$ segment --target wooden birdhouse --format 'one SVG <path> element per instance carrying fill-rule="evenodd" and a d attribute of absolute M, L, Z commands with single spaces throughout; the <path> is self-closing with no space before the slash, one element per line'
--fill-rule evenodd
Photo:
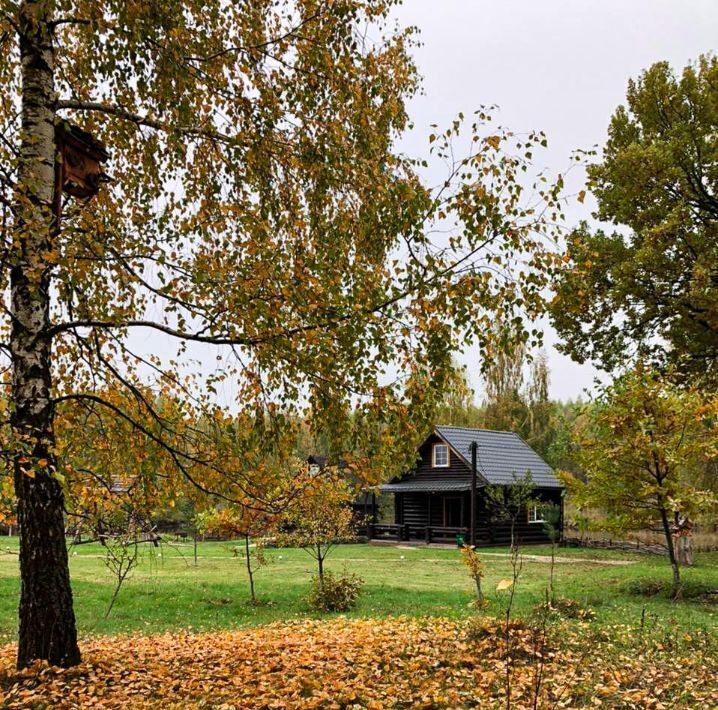
<path fill-rule="evenodd" d="M 102 184 L 111 180 L 101 166 L 110 158 L 103 143 L 95 139 L 88 133 L 67 121 L 63 120 L 56 125 L 56 144 L 61 157 L 58 179 L 61 191 L 76 198 L 89 199 L 97 194 Z"/>

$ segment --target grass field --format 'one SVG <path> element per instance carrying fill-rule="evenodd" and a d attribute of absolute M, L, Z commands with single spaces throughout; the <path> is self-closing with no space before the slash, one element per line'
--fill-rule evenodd
<path fill-rule="evenodd" d="M 244 559 L 233 554 L 234 543 L 210 542 L 198 544 L 198 561 L 195 567 L 192 544 L 162 545 L 160 549 L 144 551 L 141 563 L 125 583 L 109 619 L 103 618 L 113 592 L 113 577 L 103 564 L 103 551 L 99 545 L 83 545 L 70 549 L 71 569 L 79 629 L 82 636 L 133 632 L 156 633 L 168 630 L 228 629 L 280 620 L 317 617 L 304 602 L 315 562 L 301 549 L 268 549 L 269 565 L 258 572 L 256 580 L 260 606 L 250 606 Z M 597 623 L 637 624 L 643 615 L 646 624 L 692 630 L 718 628 L 718 594 L 704 593 L 718 589 L 718 553 L 701 553 L 694 568 L 684 570 L 687 598 L 675 604 L 660 591 L 648 595 L 639 592 L 655 583 L 669 582 L 670 568 L 661 558 L 608 551 L 568 548 L 557 551 L 566 561 L 556 564 L 556 593 L 594 609 Z M 395 615 L 461 617 L 476 613 L 471 607 L 472 586 L 457 550 L 346 545 L 335 548 L 327 563 L 330 570 L 355 572 L 365 580 L 364 592 L 351 617 L 383 617 Z M 0 641 L 14 640 L 19 587 L 16 539 L 0 539 Z M 525 558 L 516 596 L 516 615 L 525 615 L 544 597 L 550 565 Z M 493 548 L 482 551 L 487 573 L 484 582 L 490 603 L 486 614 L 501 613 L 495 590 L 498 581 L 512 575 L 507 549 Z M 524 547 L 525 556 L 549 554 L 548 548 Z M 626 561 L 632 564 L 608 566 L 607 561 Z"/>

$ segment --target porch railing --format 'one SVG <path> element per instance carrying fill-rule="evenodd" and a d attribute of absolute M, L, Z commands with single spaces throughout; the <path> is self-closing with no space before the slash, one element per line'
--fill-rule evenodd
<path fill-rule="evenodd" d="M 369 539 L 383 539 L 401 541 L 422 540 L 429 544 L 433 542 L 450 543 L 456 543 L 458 536 L 463 536 L 465 541 L 469 542 L 469 531 L 468 527 L 422 526 L 403 524 L 370 524 L 366 527 Z"/>
<path fill-rule="evenodd" d="M 401 524 L 373 524 L 371 523 L 367 525 L 367 534 L 370 539 L 394 539 L 398 541 L 406 539 L 404 530 L 405 526 Z"/>
<path fill-rule="evenodd" d="M 456 544 L 458 535 L 463 536 L 465 544 L 470 544 L 471 538 L 470 529 L 466 527 L 429 526 L 412 524 L 371 524 L 367 525 L 367 538 L 399 542 L 406 541 L 420 541 L 427 544 L 436 543 L 447 543 Z M 511 539 L 510 525 L 498 523 L 490 526 L 484 525 L 477 526 L 475 530 L 475 542 L 477 546 L 508 545 Z M 532 526 L 532 530 L 527 531 L 523 529 L 516 533 L 524 543 L 535 543 L 544 542 L 545 538 L 540 526 Z"/>
<path fill-rule="evenodd" d="M 468 543 L 469 529 L 464 527 L 425 526 L 425 540 L 428 545 L 434 542 L 445 542 L 456 543 L 459 536 L 463 536 L 464 540 Z"/>

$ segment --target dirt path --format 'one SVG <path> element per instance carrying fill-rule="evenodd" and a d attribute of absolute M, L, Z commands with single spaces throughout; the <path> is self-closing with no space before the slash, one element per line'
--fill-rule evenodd
<path fill-rule="evenodd" d="M 638 560 L 616 559 L 601 559 L 578 557 L 566 557 L 557 555 L 555 558 L 555 564 L 582 563 L 594 564 L 608 566 L 624 566 L 637 564 Z M 544 563 L 550 563 L 552 558 L 548 555 L 539 555 L 522 553 L 522 558 L 526 561 L 530 561 Z M 488 556 L 510 558 L 510 553 L 487 552 L 479 550 L 480 556 Z M 396 550 L 403 550 L 417 552 L 425 548 L 406 546 L 396 546 Z M 425 558 L 421 561 L 431 561 L 432 558 Z M 454 545 L 450 547 L 454 550 Z"/>
<path fill-rule="evenodd" d="M 569 557 L 555 556 L 555 564 L 581 563 L 608 566 L 624 566 L 637 564 L 638 560 L 606 560 L 577 557 Z M 522 554 L 523 561 L 550 563 L 552 558 L 547 555 Z M 198 559 L 224 560 L 231 561 L 235 560 L 242 561 L 241 557 L 198 555 Z M 488 556 L 510 558 L 510 553 L 485 552 L 480 551 L 481 556 Z M 94 554 L 84 554 L 82 555 L 74 555 L 75 558 L 88 559 L 104 559 L 104 555 Z M 405 546 L 398 546 L 394 548 L 403 551 L 419 552 L 425 548 Z M 339 558 L 344 562 L 368 562 L 368 558 Z M 430 562 L 443 561 L 439 558 L 414 558 L 414 561 Z M 395 559 L 371 559 L 371 563 L 395 562 Z M 172 555 L 163 557 L 165 559 L 176 559 L 182 561 L 184 557 Z"/>
<path fill-rule="evenodd" d="M 621 559 L 611 560 L 601 560 L 592 558 L 572 557 L 568 557 L 556 556 L 554 561 L 558 564 L 563 564 L 576 562 L 612 566 L 623 566 L 637 564 L 638 560 L 625 560 Z M 551 563 L 551 557 L 547 555 L 541 555 L 521 554 L 524 560 L 546 563 Z M 498 553 L 482 552 L 481 555 L 484 556 L 510 557 L 509 553 Z"/>

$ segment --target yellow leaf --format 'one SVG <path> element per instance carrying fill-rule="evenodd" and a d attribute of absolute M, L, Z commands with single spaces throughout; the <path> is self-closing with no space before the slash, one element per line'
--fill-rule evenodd
<path fill-rule="evenodd" d="M 509 579 L 502 579 L 498 584 L 496 588 L 496 591 L 503 591 L 508 589 L 513 586 L 513 580 Z"/>

